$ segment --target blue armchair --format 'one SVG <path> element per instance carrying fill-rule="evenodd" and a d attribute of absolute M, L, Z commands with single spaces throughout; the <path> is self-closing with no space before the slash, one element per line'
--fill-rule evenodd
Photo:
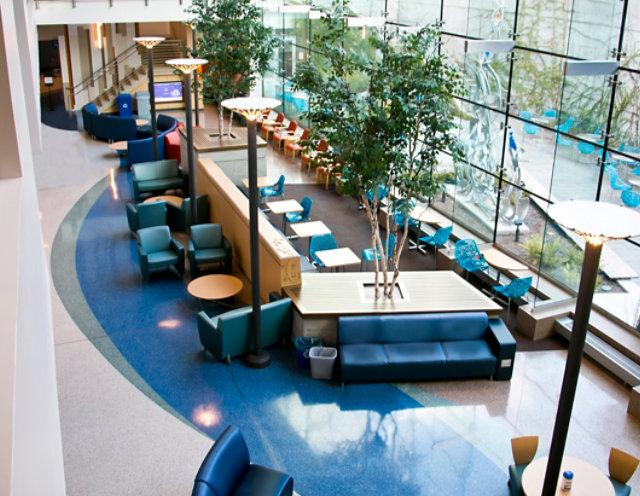
<path fill-rule="evenodd" d="M 419 238 L 419 244 L 421 243 L 426 244 L 433 247 L 437 251 L 438 247 L 444 246 L 448 241 L 451 235 L 453 226 L 450 226 L 438 229 L 433 235 Z"/>
<path fill-rule="evenodd" d="M 273 185 L 268 187 L 264 187 L 260 189 L 260 195 L 262 198 L 271 197 L 278 197 L 278 196 L 282 197 L 284 193 L 284 188 L 285 176 L 281 175 L 278 181 Z"/>
<path fill-rule="evenodd" d="M 196 195 L 197 217 L 196 222 L 191 222 L 191 198 L 187 198 L 183 199 L 181 205 L 177 206 L 167 202 L 167 222 L 171 229 L 177 231 L 185 231 L 194 224 L 201 224 L 208 223 L 210 219 L 210 210 L 209 199 L 207 194 Z"/>
<path fill-rule="evenodd" d="M 318 251 L 334 249 L 338 248 L 337 243 L 335 239 L 332 234 L 324 234 L 311 237 L 309 247 L 309 260 L 315 265 L 319 267 L 324 267 L 324 265 L 316 255 L 317 250 Z"/>
<path fill-rule="evenodd" d="M 457 262 L 467 273 L 467 278 L 469 273 L 473 273 L 483 271 L 490 267 L 479 250 L 475 241 L 471 239 L 464 239 L 456 242 L 455 249 L 455 257 Z"/>
<path fill-rule="evenodd" d="M 156 269 L 167 268 L 174 266 L 180 274 L 184 274 L 184 247 L 171 238 L 168 226 L 155 226 L 138 230 L 138 252 L 139 260 L 143 281 L 148 282 L 150 271 Z"/>
<path fill-rule="evenodd" d="M 251 463 L 248 448 L 244 439 L 238 428 L 234 426 L 229 426 L 216 441 L 206 456 L 196 476 L 192 496 L 230 496 L 234 495 L 251 496 L 291 496 L 293 492 L 293 478 L 287 474 L 259 465 Z"/>
<path fill-rule="evenodd" d="M 128 224 L 131 231 L 135 234 L 139 229 L 156 226 L 167 225 L 167 207 L 165 202 L 161 201 L 157 201 L 149 203 L 127 204 L 126 209 Z"/>
<path fill-rule="evenodd" d="M 382 245 L 388 259 L 393 253 L 394 248 L 395 244 L 395 234 L 390 233 L 387 238 L 382 240 Z M 366 248 L 361 251 L 361 256 L 362 258 L 360 270 L 362 270 L 365 262 L 370 262 L 374 260 L 374 252 L 373 248 Z M 381 259 L 381 254 L 376 250 L 377 261 Z"/>
<path fill-rule="evenodd" d="M 217 263 L 223 263 L 225 272 L 230 274 L 232 266 L 232 248 L 229 242 L 222 234 L 222 228 L 221 224 L 207 223 L 205 224 L 192 225 L 188 251 L 189 266 L 191 277 L 197 276 L 199 266 Z"/>

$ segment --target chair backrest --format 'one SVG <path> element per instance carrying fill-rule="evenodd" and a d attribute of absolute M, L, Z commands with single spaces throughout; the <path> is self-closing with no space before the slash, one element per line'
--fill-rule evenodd
<path fill-rule="evenodd" d="M 162 160 L 145 162 L 132 165 L 132 176 L 138 181 L 143 181 L 159 179 L 176 177 L 179 175 L 178 168 L 178 164 L 176 160 L 168 159 L 170 160 Z M 163 140 L 158 140 L 159 142 Z"/>
<path fill-rule="evenodd" d="M 543 116 L 553 118 L 553 119 L 557 118 L 557 111 L 554 109 L 547 109 L 543 112 Z"/>
<path fill-rule="evenodd" d="M 308 196 L 304 196 L 300 203 L 303 208 L 302 212 L 301 213 L 301 218 L 304 222 L 309 217 L 313 202 Z"/>
<path fill-rule="evenodd" d="M 195 479 L 195 483 L 205 483 L 211 488 L 216 496 L 231 496 L 238 485 L 250 463 L 249 451 L 245 441 L 238 428 L 234 426 L 229 426 L 216 441 L 203 461 Z"/>
<path fill-rule="evenodd" d="M 589 154 L 594 152 L 595 150 L 595 145 L 588 143 L 580 141 L 578 141 L 578 143 L 577 147 L 580 152 L 584 154 Z"/>
<path fill-rule="evenodd" d="M 160 132 L 167 131 L 171 131 L 177 127 L 177 119 L 171 116 L 163 114 L 158 114 L 156 121 L 157 130 Z"/>
<path fill-rule="evenodd" d="M 453 225 L 442 228 L 440 228 L 437 230 L 433 237 L 433 241 L 434 245 L 439 246 L 444 245 L 449 239 L 452 232 Z"/>
<path fill-rule="evenodd" d="M 456 242 L 455 247 L 455 255 L 456 259 L 461 260 L 470 259 L 475 257 L 480 254 L 479 250 L 476 243 L 473 239 L 463 239 Z"/>
<path fill-rule="evenodd" d="M 167 250 L 170 246 L 171 239 L 169 227 L 165 225 L 166 226 L 156 226 L 144 228 L 138 230 L 139 243 L 147 254 Z"/>
<path fill-rule="evenodd" d="M 632 207 L 636 207 L 640 206 L 640 194 L 634 191 L 626 190 L 627 191 L 622 191 L 621 195 L 621 199 L 623 203 L 627 206 Z"/>
<path fill-rule="evenodd" d="M 287 126 L 286 131 L 290 132 L 294 132 L 297 128 L 297 123 L 295 120 L 291 120 L 289 123 L 288 128 Z"/>
<path fill-rule="evenodd" d="M 524 119 L 531 120 L 533 116 L 531 112 L 527 110 L 522 110 L 519 115 L 520 117 Z"/>
<path fill-rule="evenodd" d="M 324 138 L 322 138 L 319 143 L 316 150 L 322 152 L 328 150 L 329 145 L 328 144 L 328 140 Z"/>
<path fill-rule="evenodd" d="M 207 194 L 202 194 L 196 196 L 197 218 L 195 222 L 191 222 L 191 198 L 184 198 L 181 205 L 181 209 L 184 213 L 186 223 L 186 227 L 190 227 L 193 224 L 201 224 L 209 222 L 210 208 L 208 196 Z"/>
<path fill-rule="evenodd" d="M 280 123 L 284 121 L 284 113 L 280 112 L 279 112 L 275 120 L 276 122 Z"/>
<path fill-rule="evenodd" d="M 558 130 L 562 132 L 567 133 L 573 124 L 575 120 L 571 117 L 569 117 L 565 122 L 557 127 Z"/>
<path fill-rule="evenodd" d="M 610 477 L 625 484 L 631 477 L 635 471 L 640 461 L 639 459 L 627 453 L 616 448 L 611 448 L 609 458 L 609 471 Z"/>
<path fill-rule="evenodd" d="M 539 440 L 538 436 L 524 436 L 511 439 L 511 444 L 514 461 L 516 465 L 524 465 L 530 463 L 533 459 L 537 450 Z"/>
<path fill-rule="evenodd" d="M 333 249 L 337 248 L 337 242 L 332 234 L 325 234 L 311 237 L 309 249 L 310 258 L 314 258 L 317 251 Z"/>
<path fill-rule="evenodd" d="M 278 180 L 274 187 L 275 190 L 282 193 L 284 189 L 285 177 L 284 175 L 281 175 Z"/>
<path fill-rule="evenodd" d="M 530 287 L 532 283 L 532 276 L 527 276 L 529 277 L 513 279 L 509 284 L 505 295 L 511 298 L 519 298 L 526 294 Z"/>
<path fill-rule="evenodd" d="M 307 140 L 309 136 L 309 130 L 308 128 L 304 128 L 302 133 L 300 137 L 301 140 Z"/>
<path fill-rule="evenodd" d="M 141 203 L 137 205 L 138 223 L 139 229 L 149 227 L 167 224 L 167 210 L 166 203 L 162 201 L 156 201 L 148 203 Z"/>
<path fill-rule="evenodd" d="M 204 224 L 199 224 L 191 227 L 191 239 L 196 249 L 211 248 L 221 247 L 222 243 L 222 225 L 215 223 L 208 223 Z"/>

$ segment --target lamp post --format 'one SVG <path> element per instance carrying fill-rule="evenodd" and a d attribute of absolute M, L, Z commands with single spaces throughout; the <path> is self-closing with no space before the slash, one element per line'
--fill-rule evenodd
<path fill-rule="evenodd" d="M 198 71 L 195 71 L 194 76 L 194 102 L 195 110 L 195 125 L 199 127 L 199 113 L 198 76 Z M 196 28 L 195 24 L 190 24 L 192 32 L 192 48 L 194 51 L 197 50 L 197 35 Z"/>
<path fill-rule="evenodd" d="M 163 37 L 135 37 L 134 40 L 138 44 L 147 48 L 148 60 L 148 87 L 150 98 L 151 126 L 153 149 L 153 156 L 154 160 L 158 160 L 157 125 L 156 122 L 156 114 L 155 103 L 154 86 L 153 63 L 153 47 L 166 39 Z"/>
<path fill-rule="evenodd" d="M 251 97 L 243 97 L 224 100 L 220 102 L 222 106 L 245 117 L 247 121 L 248 149 L 249 207 L 250 249 L 252 296 L 252 325 L 254 341 L 254 350 L 247 355 L 247 364 L 253 368 L 263 368 L 268 366 L 271 361 L 269 353 L 261 348 L 261 312 L 259 258 L 258 231 L 258 213 L 259 203 L 257 183 L 257 153 L 256 120 L 263 111 L 277 107 L 281 103 L 278 99 Z"/>
<path fill-rule="evenodd" d="M 599 262 L 602 246 L 605 241 L 613 239 L 623 239 L 640 234 L 640 214 L 626 208 L 603 202 L 581 201 L 568 201 L 554 204 L 548 210 L 549 217 L 562 226 L 584 237 L 586 242 L 581 277 L 576 304 L 574 322 L 569 345 L 563 380 L 543 487 L 542 496 L 555 496 L 579 374 Z"/>
<path fill-rule="evenodd" d="M 187 156 L 189 179 L 189 192 L 191 204 L 191 224 L 196 223 L 197 219 L 196 190 L 196 182 L 194 161 L 193 140 L 192 110 L 191 95 L 191 73 L 199 66 L 208 62 L 204 59 L 182 58 L 165 60 L 165 63 L 175 68 L 180 70 L 183 74 L 186 97 L 185 98 L 185 106 L 187 137 Z"/>

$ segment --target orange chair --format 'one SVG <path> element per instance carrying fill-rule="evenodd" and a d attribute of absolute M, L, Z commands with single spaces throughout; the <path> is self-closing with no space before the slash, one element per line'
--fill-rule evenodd
<path fill-rule="evenodd" d="M 287 128 L 285 129 L 276 130 L 273 134 L 273 142 L 274 148 L 277 143 L 279 149 L 286 138 L 294 134 L 297 128 L 297 123 L 295 120 L 291 120 Z"/>
<path fill-rule="evenodd" d="M 305 128 L 302 133 L 299 137 L 297 137 L 296 141 L 289 140 L 285 143 L 285 147 L 284 154 L 286 158 L 288 154 L 287 152 L 291 152 L 291 157 L 294 158 L 297 156 L 297 153 L 302 151 L 303 147 L 300 143 L 300 141 L 308 140 L 309 130 Z"/>
<path fill-rule="evenodd" d="M 337 178 L 342 175 L 342 160 L 338 157 L 336 160 L 335 164 L 324 166 L 318 166 L 316 169 L 316 182 L 324 182 L 326 191 L 328 188 L 330 183 L 331 177 Z"/>
<path fill-rule="evenodd" d="M 327 140 L 323 138 L 320 141 L 316 149 L 301 154 L 301 168 L 304 168 L 305 164 L 307 167 L 307 172 L 309 176 L 310 170 L 314 159 L 319 152 L 323 152 L 328 150 L 329 146 Z"/>
<path fill-rule="evenodd" d="M 284 113 L 280 112 L 275 119 L 276 125 L 262 125 L 261 130 L 261 135 L 263 139 L 268 141 L 269 135 L 274 133 L 278 129 L 281 127 L 284 120 Z"/>

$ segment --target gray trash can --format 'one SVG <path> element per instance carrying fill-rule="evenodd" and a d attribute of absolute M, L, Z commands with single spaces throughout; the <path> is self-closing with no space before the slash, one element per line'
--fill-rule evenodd
<path fill-rule="evenodd" d="M 150 95 L 148 91 L 137 91 L 136 94 L 137 114 L 139 118 L 146 119 L 150 119 L 151 116 L 150 111 Z"/>
<path fill-rule="evenodd" d="M 309 351 L 311 374 L 312 378 L 319 379 L 332 379 L 335 363 L 337 356 L 337 349 L 332 347 L 312 347 Z"/>

